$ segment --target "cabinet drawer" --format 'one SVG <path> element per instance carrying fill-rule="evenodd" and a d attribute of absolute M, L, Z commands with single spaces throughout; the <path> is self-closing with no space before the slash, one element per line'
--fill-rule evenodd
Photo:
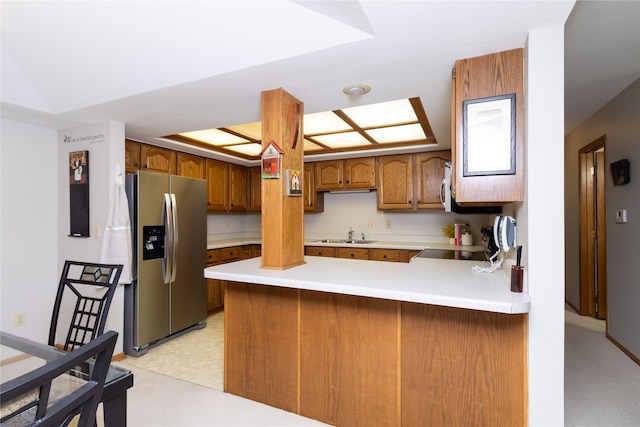
<path fill-rule="evenodd" d="M 220 251 L 220 258 L 221 262 L 226 262 L 238 260 L 241 258 L 242 251 L 240 246 L 233 246 L 235 247 L 221 248 Z"/>
<path fill-rule="evenodd" d="M 310 246 L 306 248 L 306 255 L 315 256 L 331 257 L 335 257 L 336 255 L 336 248 L 332 247 L 314 246 Z"/>
<path fill-rule="evenodd" d="M 380 261 L 403 262 L 408 262 L 408 251 L 399 249 L 385 249 L 371 248 L 370 251 L 370 259 L 373 260 Z"/>
<path fill-rule="evenodd" d="M 207 250 L 207 264 L 208 266 L 215 265 L 219 263 L 220 263 L 220 250 L 218 249 L 209 249 L 211 250 Z"/>
<path fill-rule="evenodd" d="M 369 249 L 365 248 L 337 248 L 337 257 L 341 258 L 358 259 L 369 260 Z"/>

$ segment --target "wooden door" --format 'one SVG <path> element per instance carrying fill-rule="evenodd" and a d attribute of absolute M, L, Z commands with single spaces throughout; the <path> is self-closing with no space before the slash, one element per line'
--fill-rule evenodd
<path fill-rule="evenodd" d="M 182 152 L 177 152 L 177 175 L 200 179 L 205 179 L 205 166 L 206 162 L 204 157 Z"/>
<path fill-rule="evenodd" d="M 451 160 L 451 151 L 446 150 L 442 151 L 422 153 L 416 155 L 416 207 L 419 209 L 444 209 L 440 199 L 440 190 L 445 171 L 445 163 Z"/>
<path fill-rule="evenodd" d="M 248 171 L 246 167 L 234 164 L 229 164 L 229 210 L 235 212 L 246 212 L 248 209 Z"/>
<path fill-rule="evenodd" d="M 375 188 L 375 158 L 371 157 L 369 158 L 361 158 L 345 159 L 343 168 L 344 172 L 344 189 L 366 189 Z"/>
<path fill-rule="evenodd" d="M 343 189 L 343 160 L 330 160 L 328 161 L 315 162 L 316 188 L 318 190 L 324 190 Z"/>
<path fill-rule="evenodd" d="M 607 312 L 606 229 L 605 220 L 605 161 L 604 161 L 606 137 L 603 136 L 580 150 L 580 204 L 581 208 L 580 227 L 580 305 L 579 314 L 606 320 Z"/>
<path fill-rule="evenodd" d="M 261 212 L 261 196 L 262 198 L 261 190 L 262 179 L 261 172 L 261 166 L 249 168 L 249 201 L 248 210 L 252 212 Z"/>
<path fill-rule="evenodd" d="M 229 168 L 228 163 L 212 159 L 206 159 L 206 166 L 207 194 L 207 209 L 210 211 L 227 211 L 229 197 L 228 193 L 229 187 Z"/>
<path fill-rule="evenodd" d="M 377 201 L 379 209 L 412 209 L 414 205 L 413 192 L 413 155 L 394 155 L 392 156 L 382 156 L 378 158 L 377 175 Z"/>
<path fill-rule="evenodd" d="M 146 144 L 141 144 L 141 159 L 142 169 L 157 172 L 171 174 L 176 174 L 176 152 L 172 150 L 160 147 L 158 147 Z"/>
<path fill-rule="evenodd" d="M 139 142 L 129 140 L 125 140 L 125 170 L 127 174 L 134 173 L 140 169 L 141 165 L 141 147 Z"/>
<path fill-rule="evenodd" d="M 304 163 L 303 176 L 303 199 L 304 211 L 318 213 L 324 211 L 324 193 L 319 193 L 316 191 L 315 180 L 315 163 Z"/>

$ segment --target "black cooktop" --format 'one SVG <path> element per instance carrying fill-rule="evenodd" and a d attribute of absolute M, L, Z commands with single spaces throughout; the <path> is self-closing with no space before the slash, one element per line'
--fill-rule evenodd
<path fill-rule="evenodd" d="M 425 258 L 446 259 L 459 260 L 482 261 L 488 261 L 488 254 L 483 251 L 472 251 L 460 249 L 453 250 L 443 249 L 424 249 L 413 258 Z"/>

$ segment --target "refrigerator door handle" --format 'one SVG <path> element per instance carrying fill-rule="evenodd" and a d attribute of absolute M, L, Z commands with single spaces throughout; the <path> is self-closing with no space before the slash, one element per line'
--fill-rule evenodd
<path fill-rule="evenodd" d="M 165 256 L 162 263 L 163 265 L 163 280 L 165 284 L 169 284 L 171 280 L 171 272 L 173 261 L 173 220 L 171 200 L 169 193 L 165 193 L 163 203 L 164 211 L 165 233 Z"/>
<path fill-rule="evenodd" d="M 177 263 L 178 237 L 178 226 L 177 203 L 176 198 L 174 193 L 170 193 L 171 199 L 172 221 L 172 252 L 171 278 L 171 282 L 175 282 L 176 278 L 177 267 Z"/>

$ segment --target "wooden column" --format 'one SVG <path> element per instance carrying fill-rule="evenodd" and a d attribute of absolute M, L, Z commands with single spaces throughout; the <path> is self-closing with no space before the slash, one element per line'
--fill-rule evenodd
<path fill-rule="evenodd" d="M 285 269 L 304 264 L 304 232 L 303 221 L 304 217 L 303 196 L 287 196 L 287 170 L 303 171 L 303 138 L 302 134 L 303 104 L 281 88 L 262 92 L 262 144 L 263 150 L 273 141 L 282 151 L 280 162 L 280 179 L 262 179 L 262 268 L 273 269 Z"/>

